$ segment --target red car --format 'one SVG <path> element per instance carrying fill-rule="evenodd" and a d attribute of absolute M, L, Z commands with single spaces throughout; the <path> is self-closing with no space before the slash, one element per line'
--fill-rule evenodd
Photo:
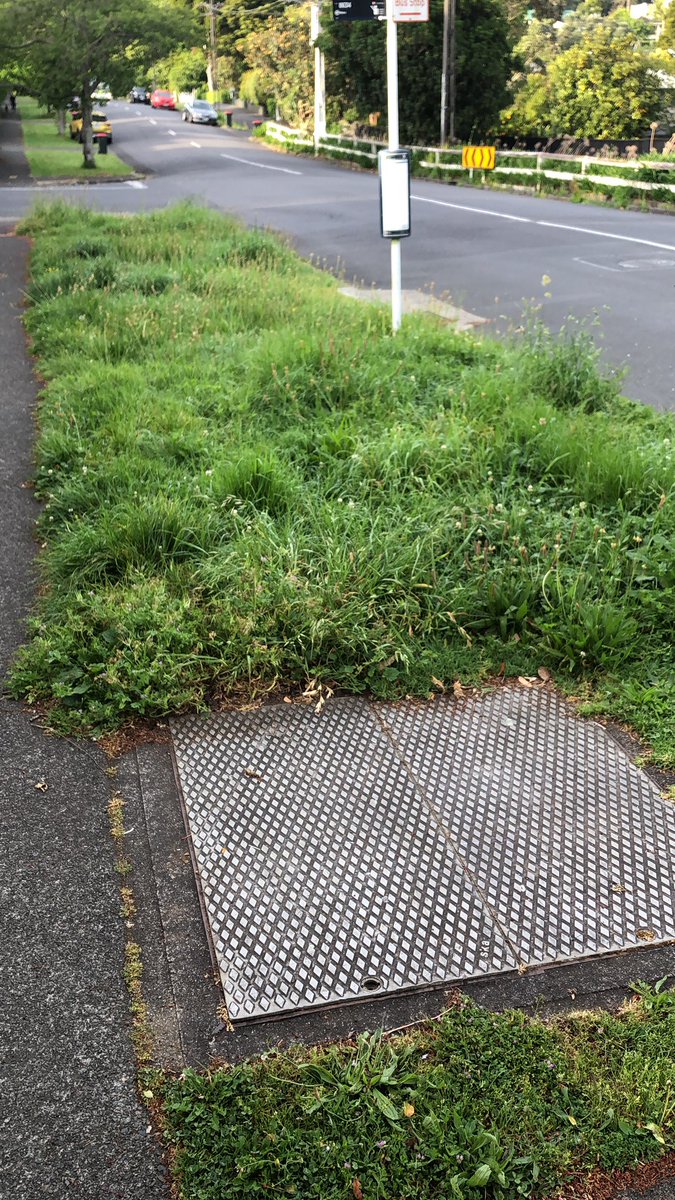
<path fill-rule="evenodd" d="M 151 93 L 150 103 L 153 108 L 162 108 L 175 109 L 176 105 L 173 93 L 165 90 L 157 89 Z"/>

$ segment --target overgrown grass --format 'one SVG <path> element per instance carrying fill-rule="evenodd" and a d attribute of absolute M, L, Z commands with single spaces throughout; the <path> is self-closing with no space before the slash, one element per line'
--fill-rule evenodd
<path fill-rule="evenodd" d="M 54 116 L 48 114 L 33 98 L 21 97 L 18 104 L 20 114 L 26 155 L 33 178 L 90 178 L 93 174 L 97 178 L 104 176 L 129 176 L 134 170 L 109 150 L 105 156 L 96 155 L 96 173 L 82 168 L 82 147 L 76 142 L 71 142 L 67 132 L 65 136 L 59 133 Z"/>
<path fill-rule="evenodd" d="M 618 383 L 600 376 L 588 336 L 578 328 L 557 339 L 535 325 L 514 347 L 453 333 L 429 317 L 409 318 L 395 339 L 388 332 L 388 312 L 342 298 L 333 280 L 302 262 L 282 242 L 211 212 L 187 206 L 128 219 L 59 206 L 41 208 L 23 226 L 35 240 L 27 322 L 47 385 L 41 407 L 37 478 L 45 587 L 30 638 L 13 671 L 14 694 L 53 704 L 52 719 L 61 729 L 107 729 L 134 716 L 152 716 L 204 703 L 209 694 L 317 679 L 351 692 L 425 695 L 436 680 L 473 682 L 497 672 L 531 674 L 546 664 L 568 688 L 594 683 L 593 703 L 632 721 L 653 743 L 662 762 L 674 762 L 673 649 L 675 550 L 673 419 L 617 397 Z"/>
<path fill-rule="evenodd" d="M 177 1147 L 175 1168 L 182 1200 L 220 1200 L 224 1197 L 296 1196 L 324 1200 L 412 1200 L 516 1200 L 520 1197 L 551 1195 L 569 1179 L 598 1166 L 609 1170 L 655 1159 L 674 1142 L 675 994 L 640 985 L 641 998 L 619 1015 L 591 1012 L 545 1022 L 514 1012 L 493 1015 L 468 1002 L 445 1014 L 435 1025 L 400 1036 L 364 1035 L 352 1043 L 313 1051 L 272 1052 L 245 1065 L 201 1074 L 191 1071 L 165 1085 L 163 1092 L 167 1139 Z"/>

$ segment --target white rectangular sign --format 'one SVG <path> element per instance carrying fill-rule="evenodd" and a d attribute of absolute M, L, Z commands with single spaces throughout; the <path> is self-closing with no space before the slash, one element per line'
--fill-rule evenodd
<path fill-rule="evenodd" d="M 410 157 L 406 150 L 391 151 L 385 150 L 378 153 L 378 162 L 380 182 L 381 226 L 382 237 L 397 238 L 410 236 Z"/>
<path fill-rule="evenodd" d="M 429 20 L 429 0 L 393 0 L 393 11 L 394 21 L 398 23 L 409 22 L 425 22 Z"/>

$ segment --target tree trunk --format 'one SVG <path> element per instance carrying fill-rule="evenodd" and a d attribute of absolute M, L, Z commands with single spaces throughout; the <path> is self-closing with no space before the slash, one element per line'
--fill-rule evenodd
<path fill-rule="evenodd" d="M 83 169 L 96 169 L 96 164 L 94 156 L 93 141 L 92 110 L 91 85 L 87 76 L 83 83 L 81 100 L 82 112 L 83 161 Z"/>
<path fill-rule="evenodd" d="M 58 132 L 60 136 L 65 136 L 66 128 L 66 112 L 64 108 L 59 108 L 56 115 Z"/>

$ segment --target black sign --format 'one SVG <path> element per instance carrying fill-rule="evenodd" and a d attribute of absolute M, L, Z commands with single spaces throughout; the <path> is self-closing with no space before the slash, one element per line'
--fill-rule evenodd
<path fill-rule="evenodd" d="M 385 17 L 385 0 L 333 0 L 333 13 L 335 21 L 360 21 L 381 19 Z"/>

